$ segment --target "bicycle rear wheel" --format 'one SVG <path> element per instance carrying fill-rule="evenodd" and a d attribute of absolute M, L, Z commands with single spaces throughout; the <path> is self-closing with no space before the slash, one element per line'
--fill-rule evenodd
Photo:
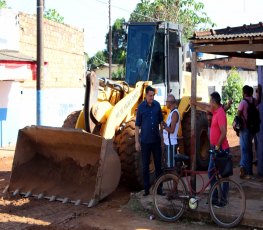
<path fill-rule="evenodd" d="M 244 192 L 242 187 L 236 182 L 229 178 L 224 178 L 219 180 L 214 184 L 209 193 L 209 211 L 212 218 L 215 223 L 221 227 L 228 228 L 234 227 L 240 223 L 244 215 L 246 206 L 246 201 Z"/>
<path fill-rule="evenodd" d="M 172 174 L 164 174 L 157 180 L 154 186 L 153 192 L 153 196 L 154 210 L 157 215 L 160 219 L 165 221 L 172 222 L 178 220 L 182 215 L 184 211 L 186 206 L 185 201 L 187 196 L 186 187 L 184 181 L 176 175 Z M 162 195 L 158 195 L 158 191 L 161 185 L 163 193 Z"/>

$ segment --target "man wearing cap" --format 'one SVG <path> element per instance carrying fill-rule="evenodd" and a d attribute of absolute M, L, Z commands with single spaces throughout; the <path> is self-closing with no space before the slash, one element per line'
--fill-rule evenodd
<path fill-rule="evenodd" d="M 155 174 L 156 178 L 162 173 L 161 166 L 162 153 L 161 148 L 160 125 L 163 120 L 162 111 L 159 103 L 154 100 L 155 89 L 150 86 L 146 86 L 146 94 L 145 99 L 138 107 L 136 116 L 135 131 L 135 147 L 137 152 L 141 151 L 142 155 L 143 172 L 144 188 L 144 196 L 149 195 L 150 186 L 150 182 L 149 167 L 151 154 L 153 154 L 153 158 L 155 167 Z M 159 187 L 158 193 L 162 196 L 162 191 Z M 140 138 L 139 135 L 139 130 L 140 131 Z"/>

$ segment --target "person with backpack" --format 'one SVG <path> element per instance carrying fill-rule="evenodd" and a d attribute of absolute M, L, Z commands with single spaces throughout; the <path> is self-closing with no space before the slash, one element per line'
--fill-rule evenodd
<path fill-rule="evenodd" d="M 251 86 L 245 85 L 242 90 L 243 90 L 243 98 L 238 107 L 238 111 L 237 116 L 242 119 L 243 123 L 242 127 L 239 133 L 240 141 L 241 158 L 240 163 L 240 178 L 245 179 L 250 179 L 253 174 L 253 169 L 252 164 L 253 160 L 252 141 L 255 134 L 259 131 L 260 123 L 259 112 L 256 106 L 256 100 L 252 97 L 251 92 Z"/>

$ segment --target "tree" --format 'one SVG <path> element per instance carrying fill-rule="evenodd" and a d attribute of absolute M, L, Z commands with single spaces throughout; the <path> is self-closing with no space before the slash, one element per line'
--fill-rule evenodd
<path fill-rule="evenodd" d="M 236 115 L 237 109 L 240 102 L 243 96 L 242 93 L 243 82 L 239 75 L 238 70 L 237 72 L 236 68 L 231 69 L 231 70 L 227 79 L 227 84 L 223 87 L 222 92 L 222 99 L 223 103 L 227 103 L 231 98 L 233 101 L 233 103 L 229 110 L 227 112 L 228 115 L 232 116 L 232 117 Z"/>
<path fill-rule="evenodd" d="M 98 51 L 95 55 L 88 60 L 88 69 L 91 70 L 95 69 L 102 64 L 107 63 L 107 60 L 105 51 Z"/>
<path fill-rule="evenodd" d="M 125 19 L 123 18 L 120 18 L 116 19 L 112 27 L 112 40 L 113 45 L 112 54 L 112 63 L 120 64 L 124 64 L 125 63 L 126 55 L 126 39 L 125 41 L 126 32 L 124 28 L 123 30 L 123 24 L 125 23 Z M 108 56 L 109 50 L 108 44 L 109 38 L 109 33 L 107 33 L 106 36 L 105 43 L 107 47 L 106 51 L 106 55 Z"/>
<path fill-rule="evenodd" d="M 121 66 L 119 66 L 117 70 L 112 72 L 112 80 L 124 80 L 125 76 L 125 68 Z"/>
<path fill-rule="evenodd" d="M 64 23 L 64 17 L 63 17 L 54 9 L 47 9 L 49 10 L 45 10 L 44 14 L 44 18 L 60 23 Z"/>
<path fill-rule="evenodd" d="M 0 0 L 0 9 L 5 8 L 7 8 L 7 5 L 6 0 Z"/>
<path fill-rule="evenodd" d="M 136 22 L 155 21 L 168 21 L 176 23 L 183 25 L 183 40 L 186 41 L 193 35 L 194 30 L 196 30 L 198 25 L 199 26 L 203 25 L 208 26 L 214 26 L 214 24 L 204 11 L 204 4 L 200 2 L 196 2 L 196 0 L 156 0 L 152 1 L 148 0 L 142 0 L 137 5 L 135 9 L 132 13 L 130 17 L 130 21 Z"/>

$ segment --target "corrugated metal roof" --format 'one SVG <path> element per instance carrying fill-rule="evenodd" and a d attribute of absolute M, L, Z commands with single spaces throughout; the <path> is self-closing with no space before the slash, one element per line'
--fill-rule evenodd
<path fill-rule="evenodd" d="M 0 61 L 23 61 L 32 62 L 37 61 L 34 58 L 30 57 L 15 51 L 12 51 L 0 50 Z"/>
<path fill-rule="evenodd" d="M 259 37 L 263 36 L 263 23 L 259 22 L 258 24 L 242 25 L 244 26 L 234 27 L 229 27 L 222 29 L 214 30 L 212 29 L 208 31 L 198 31 L 194 32 L 194 36 L 189 40 L 202 39 L 227 39 L 240 38 Z"/>

